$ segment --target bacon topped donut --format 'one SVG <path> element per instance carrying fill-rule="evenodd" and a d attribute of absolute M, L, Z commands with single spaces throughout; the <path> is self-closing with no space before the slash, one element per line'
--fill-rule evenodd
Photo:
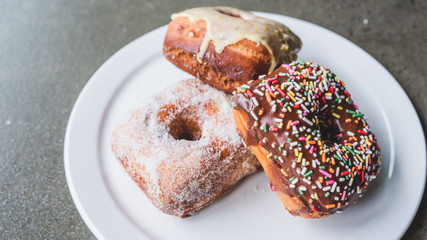
<path fill-rule="evenodd" d="M 325 217 L 343 209 L 355 202 L 361 196 L 370 182 L 375 179 L 380 169 L 380 151 L 375 136 L 370 130 L 364 116 L 352 100 L 342 81 L 329 69 L 314 63 L 298 60 L 287 65 L 283 65 L 272 73 L 260 79 L 250 81 L 238 89 L 233 98 L 234 116 L 236 124 L 246 143 L 258 158 L 271 182 L 272 187 L 292 215 L 308 218 L 318 218 Z"/>

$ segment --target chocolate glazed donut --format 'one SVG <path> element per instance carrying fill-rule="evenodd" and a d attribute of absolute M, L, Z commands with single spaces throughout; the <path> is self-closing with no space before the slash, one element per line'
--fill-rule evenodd
<path fill-rule="evenodd" d="M 353 102 L 343 83 L 329 69 L 310 62 L 305 63 L 299 60 L 287 65 L 283 65 L 272 73 L 259 80 L 250 81 L 238 89 L 233 98 L 234 116 L 238 128 L 247 144 L 257 157 L 264 169 L 279 197 L 292 215 L 308 218 L 321 218 L 332 214 L 345 208 L 356 201 L 366 189 L 368 185 L 377 175 L 380 169 L 380 152 L 375 136 L 370 130 L 364 116 Z"/>

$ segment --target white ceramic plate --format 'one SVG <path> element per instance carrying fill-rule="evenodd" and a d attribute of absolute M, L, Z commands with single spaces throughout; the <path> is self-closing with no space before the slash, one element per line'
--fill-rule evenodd
<path fill-rule="evenodd" d="M 64 155 L 67 180 L 74 201 L 83 219 L 95 235 L 101 239 L 289 239 L 337 238 L 358 239 L 368 236 L 374 239 L 396 239 L 402 236 L 411 222 L 418 208 L 424 189 L 426 165 L 426 149 L 422 128 L 414 108 L 402 89 L 388 71 L 370 55 L 354 44 L 340 36 L 319 26 L 300 20 L 275 14 L 255 13 L 283 23 L 290 27 L 303 41 L 303 48 L 299 55 L 301 59 L 314 61 L 331 68 L 345 82 L 355 101 L 366 115 L 382 149 L 383 168 L 379 178 L 357 205 L 350 207 L 343 212 L 321 220 L 307 220 L 291 216 L 283 207 L 276 194 L 269 190 L 267 177 L 262 171 L 247 178 L 231 193 L 190 218 L 182 219 L 163 214 L 152 205 L 114 157 L 110 148 L 110 136 L 114 125 L 122 115 L 142 104 L 146 98 L 175 81 L 191 77 L 167 61 L 162 54 L 162 45 L 167 26 L 157 29 L 133 41 L 110 58 L 93 76 L 83 90 L 74 106 L 66 131 Z"/>

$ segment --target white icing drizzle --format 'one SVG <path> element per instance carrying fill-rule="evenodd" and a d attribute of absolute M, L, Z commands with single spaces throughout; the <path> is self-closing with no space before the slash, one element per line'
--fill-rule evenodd
<path fill-rule="evenodd" d="M 205 20 L 207 28 L 204 39 L 197 54 L 197 58 L 199 62 L 203 59 L 210 41 L 213 41 L 216 53 L 221 53 L 226 46 L 233 44 L 241 40 L 246 39 L 262 44 L 267 48 L 271 55 L 271 65 L 269 71 L 273 71 L 277 64 L 283 58 L 298 51 L 301 46 L 301 41 L 292 31 L 282 24 L 274 21 L 256 16 L 254 14 L 231 7 L 220 6 L 218 7 L 204 7 L 188 9 L 172 15 L 172 20 L 178 17 L 187 17 L 192 22 L 196 22 L 200 20 Z"/>

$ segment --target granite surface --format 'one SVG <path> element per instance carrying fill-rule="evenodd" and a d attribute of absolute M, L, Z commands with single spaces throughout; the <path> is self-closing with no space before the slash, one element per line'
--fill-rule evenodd
<path fill-rule="evenodd" d="M 76 98 L 90 77 L 103 62 L 115 52 L 137 37 L 169 22 L 170 13 L 187 8 L 204 5 L 230 5 L 244 9 L 277 13 L 302 19 L 327 28 L 349 39 L 367 51 L 388 69 L 401 85 L 411 100 L 417 111 L 425 132 L 427 121 L 427 84 L 425 66 L 427 62 L 427 1 L 416 0 L 318 1 L 293 0 L 283 1 L 216 1 L 113 0 L 75 0 L 29 1 L 2 0 L 0 6 L 0 239 L 94 239 L 93 235 L 80 217 L 72 200 L 66 183 L 63 160 L 63 139 L 68 118 Z M 426 199 L 425 194 L 419 210 L 403 239 L 427 239 Z"/>

